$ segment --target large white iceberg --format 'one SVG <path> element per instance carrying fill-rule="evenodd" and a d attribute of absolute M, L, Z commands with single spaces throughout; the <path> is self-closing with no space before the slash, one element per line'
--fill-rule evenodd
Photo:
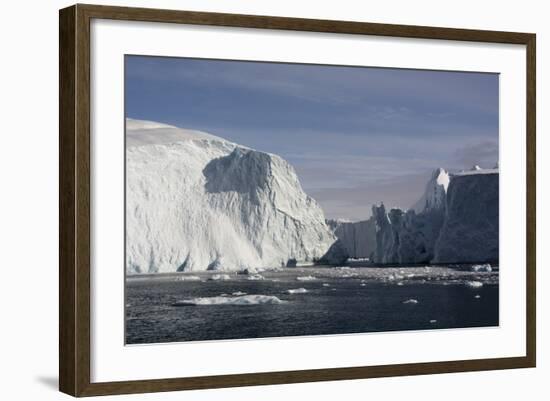
<path fill-rule="evenodd" d="M 244 268 L 272 267 L 286 265 L 289 261 L 302 262 L 315 261 L 324 257 L 337 239 L 325 222 L 323 212 L 316 202 L 303 191 L 293 168 L 279 156 L 250 149 L 203 132 L 182 129 L 162 124 L 128 119 L 126 128 L 126 269 L 129 274 L 184 271 L 219 270 L 240 270 Z"/>

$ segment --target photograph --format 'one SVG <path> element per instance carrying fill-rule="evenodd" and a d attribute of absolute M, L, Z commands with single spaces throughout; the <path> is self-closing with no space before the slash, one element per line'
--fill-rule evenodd
<path fill-rule="evenodd" d="M 125 164 L 125 266 L 113 266 L 125 270 L 125 345 L 199 341 L 211 341 L 490 327 L 499 327 L 499 73 L 387 68 L 381 67 L 128 55 L 124 55 L 124 78 Z"/>

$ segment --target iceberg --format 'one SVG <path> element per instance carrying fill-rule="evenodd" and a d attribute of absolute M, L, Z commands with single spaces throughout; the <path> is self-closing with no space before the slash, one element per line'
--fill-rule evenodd
<path fill-rule="evenodd" d="M 126 270 L 128 274 L 211 270 L 228 271 L 285 266 L 291 261 L 302 263 L 313 263 L 323 258 L 330 260 L 330 249 L 337 239 L 325 222 L 324 214 L 316 201 L 304 192 L 293 167 L 279 156 L 254 150 L 204 132 L 183 129 L 159 123 L 127 119 L 126 124 Z"/>
<path fill-rule="evenodd" d="M 475 262 L 481 263 L 498 261 L 499 257 L 499 173 L 495 168 L 488 170 L 475 170 L 457 174 L 452 177 L 448 190 L 445 220 L 437 241 L 434 259 L 434 263 Z"/>
<path fill-rule="evenodd" d="M 484 263 L 498 261 L 499 244 L 498 240 L 499 194 L 498 182 L 499 178 L 498 169 L 473 169 L 469 171 L 451 174 L 440 168 L 434 171 L 420 200 L 408 210 L 393 208 L 387 211 L 383 204 L 372 207 L 375 224 L 375 233 L 376 245 L 372 257 L 374 262 L 380 264 L 463 263 Z M 490 271 L 490 265 L 479 264 L 476 271 Z"/>
<path fill-rule="evenodd" d="M 465 285 L 471 288 L 481 288 L 483 285 L 483 283 L 479 281 L 467 281 L 466 280 Z"/>
<path fill-rule="evenodd" d="M 312 281 L 317 280 L 317 278 L 313 276 L 309 275 L 311 276 L 300 276 L 296 277 L 296 280 L 301 281 Z"/>
<path fill-rule="evenodd" d="M 244 295 L 242 296 L 232 296 L 234 297 L 226 296 L 202 297 L 185 299 L 173 303 L 172 306 L 201 306 L 224 305 L 238 305 L 240 306 L 266 304 L 282 304 L 286 302 L 275 296 L 261 295 Z"/>
<path fill-rule="evenodd" d="M 307 289 L 303 288 L 298 288 L 296 289 L 288 289 L 286 292 L 289 294 L 298 294 L 307 293 L 308 291 Z"/>
<path fill-rule="evenodd" d="M 350 222 L 342 220 L 327 220 L 327 224 L 332 230 L 341 243 L 346 252 L 347 256 L 352 259 L 362 261 L 368 261 L 376 246 L 376 227 L 374 218 L 371 218 L 367 220 L 356 222 Z"/>
<path fill-rule="evenodd" d="M 176 278 L 175 281 L 201 281 L 201 278 L 198 276 L 187 276 L 183 275 Z"/>
<path fill-rule="evenodd" d="M 231 280 L 231 276 L 227 274 L 214 274 L 207 280 L 212 281 L 224 281 Z"/>

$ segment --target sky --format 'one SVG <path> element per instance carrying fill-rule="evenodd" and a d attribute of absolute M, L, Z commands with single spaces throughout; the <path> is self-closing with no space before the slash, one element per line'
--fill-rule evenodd
<path fill-rule="evenodd" d="M 357 221 L 367 219 L 371 214 L 372 205 L 382 202 L 388 207 L 409 208 L 420 198 L 432 171 L 440 166 L 450 171 L 470 168 L 475 164 L 491 169 L 498 162 L 499 74 L 276 63 L 139 56 L 125 56 L 125 97 L 126 117 L 160 122 L 184 128 L 202 130 L 248 147 L 280 155 L 294 167 L 304 190 L 321 205 L 326 217 Z"/>

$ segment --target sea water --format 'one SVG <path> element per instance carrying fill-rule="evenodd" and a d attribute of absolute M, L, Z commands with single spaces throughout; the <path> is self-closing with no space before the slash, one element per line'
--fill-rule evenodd
<path fill-rule="evenodd" d="M 499 322 L 499 302 L 498 269 L 482 271 L 444 267 L 396 267 L 392 268 L 360 267 L 308 267 L 304 268 L 287 268 L 247 275 L 223 272 L 200 272 L 131 276 L 126 278 L 126 344 L 134 344 L 315 335 L 498 326 Z"/>

